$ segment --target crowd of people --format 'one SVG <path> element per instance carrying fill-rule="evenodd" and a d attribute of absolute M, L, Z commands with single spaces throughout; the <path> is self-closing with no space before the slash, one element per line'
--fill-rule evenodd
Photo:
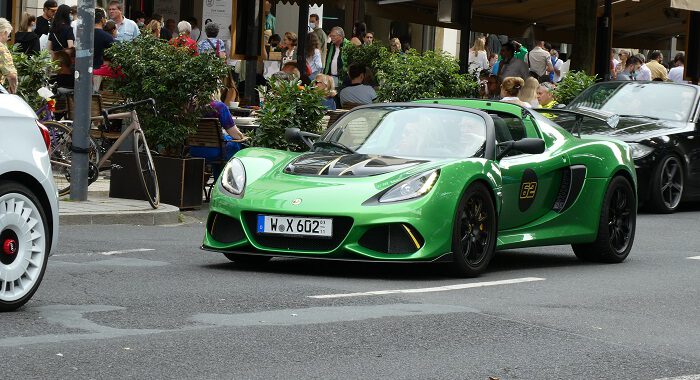
<path fill-rule="evenodd" d="M 333 27 L 327 33 L 322 28 L 318 14 L 310 14 L 307 35 L 299 36 L 293 32 L 277 33 L 277 24 L 270 1 L 266 0 L 263 7 L 265 23 L 262 77 L 258 82 L 267 80 L 274 75 L 293 75 L 297 78 L 308 77 L 312 84 L 322 89 L 327 100 L 324 104 L 330 109 L 371 103 L 376 100 L 376 93 L 370 85 L 373 81 L 373 72 L 361 65 L 351 65 L 348 59 L 349 46 L 372 45 L 375 41 L 375 34 L 362 22 L 355 23 L 351 35 L 347 36 L 342 27 Z M 511 102 L 528 107 L 550 107 L 556 104 L 552 99 L 552 92 L 565 74 L 562 70 L 564 62 L 546 41 L 536 41 L 532 49 L 503 35 L 477 35 L 468 55 L 468 70 L 480 80 L 480 97 Z M 172 19 L 164 20 L 161 15 L 153 14 L 149 17 L 138 11 L 132 13 L 133 20 L 126 17 L 120 1 L 111 0 L 106 11 L 97 7 L 95 15 L 94 54 L 93 64 L 95 75 L 115 77 L 119 75 L 109 68 L 105 52 L 113 43 L 130 41 L 142 33 L 148 33 L 175 46 L 189 49 L 193 55 L 214 54 L 228 61 L 235 68 L 239 80 L 245 80 L 243 62 L 230 60 L 230 44 L 219 38 L 220 26 L 213 22 L 207 22 L 202 32 L 193 16 L 178 22 Z M 72 88 L 77 28 L 77 10 L 75 6 L 60 5 L 54 0 L 46 0 L 40 16 L 24 14 L 16 30 L 14 41 L 19 51 L 32 56 L 42 50 L 49 50 L 61 66 L 52 80 L 61 87 Z M 662 54 L 656 50 L 647 57 L 624 49 L 611 52 L 611 80 L 654 80 L 682 82 L 685 57 L 680 52 L 670 64 L 664 63 Z M 0 19 L 0 83 L 5 83 L 10 93 L 17 89 L 17 76 L 7 44 L 13 28 L 7 20 Z M 392 37 L 388 42 L 391 51 L 402 55 L 410 48 L 409 44 Z M 305 39 L 304 52 L 298 51 L 299 38 Z M 297 68 L 306 66 L 304 73 Z"/>
<path fill-rule="evenodd" d="M 477 36 L 469 51 L 468 70 L 478 77 L 480 85 L 480 94 L 482 98 L 514 103 L 529 108 L 552 108 L 557 104 L 553 99 L 553 90 L 565 74 L 562 70 L 565 62 L 559 58 L 559 52 L 552 48 L 550 44 L 544 41 L 536 41 L 532 49 L 528 50 L 525 46 L 517 41 L 509 40 L 507 36 L 491 34 Z"/>
<path fill-rule="evenodd" d="M 223 59 L 227 59 L 229 46 L 218 37 L 220 26 L 212 21 L 206 24 L 202 33 L 195 18 L 191 17 L 178 23 L 174 19 L 163 20 L 162 16 L 155 13 L 148 17 L 140 11 L 132 12 L 133 21 L 125 16 L 122 2 L 113 0 L 108 3 L 107 9 L 96 8 L 94 23 L 93 65 L 95 78 L 95 86 L 98 90 L 101 77 L 116 77 L 120 75 L 108 66 L 109 57 L 105 57 L 105 51 L 115 43 L 131 41 L 143 33 L 149 33 L 175 46 L 189 48 L 193 54 L 208 53 L 215 54 Z M 43 50 L 49 51 L 52 57 L 61 67 L 54 73 L 50 82 L 58 87 L 72 89 L 74 85 L 75 46 L 78 23 L 77 6 L 59 5 L 56 0 L 46 0 L 43 5 L 42 15 L 36 16 L 24 13 L 19 24 L 15 29 L 7 19 L 0 19 L 0 84 L 4 84 L 10 93 L 16 92 L 18 82 L 17 73 L 12 57 L 7 45 L 13 30 L 16 30 L 14 42 L 17 51 L 30 56 L 37 54 Z"/>
<path fill-rule="evenodd" d="M 616 80 L 660 81 L 670 81 L 678 83 L 685 83 L 684 76 L 685 55 L 681 52 L 677 53 L 672 61 L 668 63 L 664 62 L 663 54 L 659 51 L 652 51 L 648 57 L 641 53 L 633 54 L 628 50 L 622 49 L 617 52 L 612 48 L 611 55 L 611 79 Z"/>

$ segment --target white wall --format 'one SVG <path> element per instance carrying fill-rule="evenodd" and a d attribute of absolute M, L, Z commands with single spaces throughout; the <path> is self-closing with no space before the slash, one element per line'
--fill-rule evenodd
<path fill-rule="evenodd" d="M 292 32 L 297 33 L 298 29 L 299 6 L 295 4 L 284 4 L 281 2 L 277 2 L 276 11 L 274 14 L 276 18 L 276 26 L 275 33 L 280 35 L 283 38 L 285 32 Z"/>

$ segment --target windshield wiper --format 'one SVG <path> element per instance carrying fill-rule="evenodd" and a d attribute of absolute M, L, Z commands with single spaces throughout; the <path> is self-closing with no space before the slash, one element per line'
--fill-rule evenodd
<path fill-rule="evenodd" d="M 333 141 L 325 140 L 319 140 L 321 141 L 316 141 L 312 146 L 314 149 L 318 146 L 328 146 L 337 148 L 341 149 L 346 152 L 353 154 L 356 153 L 354 150 L 348 147 L 341 143 Z"/>
<path fill-rule="evenodd" d="M 632 118 L 645 118 L 655 120 L 661 120 L 657 117 L 643 115 L 627 114 L 620 114 L 619 117 Z"/>

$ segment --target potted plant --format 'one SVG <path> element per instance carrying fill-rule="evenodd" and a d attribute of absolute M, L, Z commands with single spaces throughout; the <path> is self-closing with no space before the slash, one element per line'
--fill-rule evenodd
<path fill-rule="evenodd" d="M 592 76 L 583 71 L 569 71 L 557 85 L 553 93 L 555 100 L 561 104 L 568 104 L 582 92 L 587 88 L 595 84 L 598 78 L 594 75 Z"/>
<path fill-rule="evenodd" d="M 325 109 L 322 104 L 323 96 L 319 90 L 309 86 L 303 86 L 296 80 L 279 79 L 272 77 L 268 87 L 259 87 L 260 98 L 264 99 L 262 108 L 258 113 L 258 119 L 260 126 L 253 138 L 253 146 L 296 151 L 302 151 L 308 148 L 288 143 L 284 137 L 286 128 L 298 128 L 303 131 L 315 133 L 321 133 L 321 127 L 320 123 L 325 113 Z"/>
<path fill-rule="evenodd" d="M 49 50 L 43 50 L 36 54 L 30 56 L 16 50 L 16 46 L 13 46 L 12 54 L 14 63 L 18 73 L 18 85 L 17 94 L 21 97 L 29 104 L 32 109 L 37 110 L 46 104 L 46 99 L 38 94 L 38 90 L 49 85 L 50 74 L 54 72 L 58 67 L 58 62 L 52 60 Z"/>
<path fill-rule="evenodd" d="M 437 51 L 428 51 L 421 53 L 411 50 L 404 54 L 385 54 L 377 65 L 377 71 L 376 75 L 380 85 L 377 91 L 378 101 L 403 102 L 419 99 L 442 97 L 474 97 L 478 95 L 478 82 L 473 74 L 459 74 L 459 63 L 448 53 Z"/>
<path fill-rule="evenodd" d="M 212 54 L 193 55 L 187 48 L 178 48 L 148 34 L 143 34 L 130 43 L 120 43 L 107 50 L 106 55 L 111 58 L 110 66 L 124 77 L 113 82 L 112 90 L 127 99 L 138 100 L 153 98 L 156 103 L 157 115 L 146 108 L 138 112 L 149 146 L 160 154 L 153 157 L 160 184 L 161 201 L 184 208 L 201 206 L 204 171 L 204 160 L 200 158 L 183 158 L 183 152 L 187 137 L 194 132 L 198 121 L 208 110 L 212 95 L 218 91 L 227 71 L 226 63 L 220 58 Z M 129 176 L 112 175 L 111 187 L 138 189 L 138 180 Z M 119 191 L 110 192 L 110 196 L 125 195 Z M 130 182 L 120 186 L 119 181 L 122 177 Z M 123 163 L 128 164 L 134 159 L 125 158 Z"/>

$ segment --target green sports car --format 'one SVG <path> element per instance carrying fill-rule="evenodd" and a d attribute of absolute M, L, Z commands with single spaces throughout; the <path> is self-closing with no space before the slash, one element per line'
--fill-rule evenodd
<path fill-rule="evenodd" d="M 309 145 L 310 151 L 302 153 L 259 148 L 242 149 L 228 162 L 214 188 L 202 249 L 223 253 L 229 260 L 245 263 L 260 263 L 275 256 L 358 261 L 427 262 L 448 262 L 457 275 L 476 276 L 485 270 L 497 249 L 570 244 L 579 259 L 604 262 L 622 262 L 632 248 L 636 223 L 636 177 L 630 150 L 625 143 L 612 139 L 575 137 L 542 115 L 512 104 L 491 101 L 446 99 L 404 103 L 386 103 L 359 107 L 346 114 L 319 136 L 288 128 L 287 139 Z"/>

